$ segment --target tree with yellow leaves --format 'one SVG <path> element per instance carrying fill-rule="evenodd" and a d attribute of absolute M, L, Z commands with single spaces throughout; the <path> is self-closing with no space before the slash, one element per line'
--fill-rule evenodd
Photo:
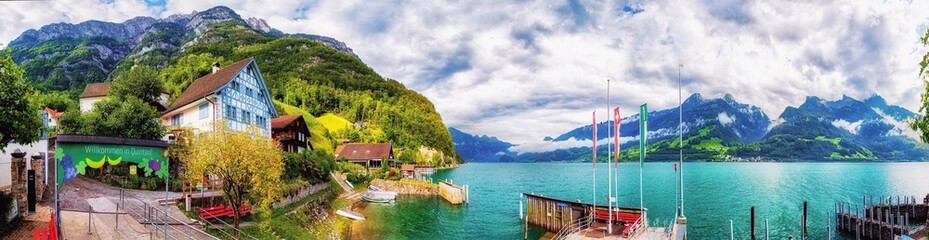
<path fill-rule="evenodd" d="M 251 127 L 244 131 L 239 132 L 228 130 L 226 121 L 217 122 L 216 131 L 202 133 L 194 137 L 190 146 L 185 177 L 188 181 L 200 181 L 204 177 L 219 178 L 223 183 L 223 196 L 234 211 L 234 227 L 238 229 L 241 215 L 240 206 L 248 204 L 263 210 L 268 210 L 273 202 L 281 197 L 281 176 L 283 172 L 284 162 L 277 143 L 263 134 L 258 128 Z M 235 238 L 238 238 L 238 231 L 235 231 Z"/>

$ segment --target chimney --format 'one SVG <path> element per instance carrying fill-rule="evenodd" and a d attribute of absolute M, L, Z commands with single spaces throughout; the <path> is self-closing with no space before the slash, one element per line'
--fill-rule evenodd
<path fill-rule="evenodd" d="M 216 74 L 215 73 L 220 69 L 220 63 L 218 62 L 214 62 L 212 66 L 212 73 Z"/>

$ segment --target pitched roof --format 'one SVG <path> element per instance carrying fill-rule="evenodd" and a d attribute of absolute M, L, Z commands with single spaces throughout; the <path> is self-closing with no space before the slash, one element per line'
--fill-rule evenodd
<path fill-rule="evenodd" d="M 338 153 L 338 158 L 342 158 L 351 160 L 354 159 L 390 159 L 391 157 L 392 146 L 388 143 L 379 143 L 375 144 L 363 143 L 348 143 L 350 144 L 345 144 L 343 149 Z"/>
<path fill-rule="evenodd" d="M 60 112 L 50 108 L 46 107 L 45 110 L 53 120 L 58 121 L 60 116 L 64 113 L 62 112 Z"/>
<path fill-rule="evenodd" d="M 303 120 L 302 119 L 302 115 L 286 115 L 275 118 L 271 118 L 271 128 L 274 129 L 281 129 L 286 127 L 295 121 L 299 119 Z"/>
<path fill-rule="evenodd" d="M 239 72 L 253 60 L 253 58 L 249 58 L 239 61 L 220 69 L 215 72 L 202 77 L 196 80 L 187 87 L 184 91 L 165 112 L 166 113 L 174 110 L 196 101 L 214 92 L 234 78 Z"/>
<path fill-rule="evenodd" d="M 94 97 L 107 96 L 109 92 L 110 88 L 110 84 L 107 82 L 103 82 L 99 83 L 91 83 L 86 85 L 83 91 L 80 96 L 80 98 Z"/>

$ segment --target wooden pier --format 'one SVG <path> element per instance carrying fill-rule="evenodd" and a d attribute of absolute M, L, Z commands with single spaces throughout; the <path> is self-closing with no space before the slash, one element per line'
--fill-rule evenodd
<path fill-rule="evenodd" d="M 923 199 L 919 199 L 915 197 L 879 197 L 875 205 L 875 198 L 862 197 L 861 205 L 849 203 L 836 203 L 835 208 L 835 230 L 859 239 L 894 239 L 894 236 L 910 235 L 909 225 L 926 223 L 929 216 L 929 195 Z"/>
<path fill-rule="evenodd" d="M 632 239 L 645 231 L 648 227 L 646 209 L 620 207 L 614 207 L 613 216 L 614 220 L 613 234 L 607 234 L 605 230 L 607 226 L 605 219 L 609 219 L 609 216 L 600 216 L 608 213 L 608 207 L 604 205 L 596 205 L 575 201 L 568 201 L 527 193 L 522 193 L 525 197 L 525 217 L 522 213 L 522 204 L 520 214 L 527 228 L 530 224 L 544 229 L 553 234 L 550 238 L 561 239 L 571 234 L 585 234 L 587 238 L 601 238 Z"/>

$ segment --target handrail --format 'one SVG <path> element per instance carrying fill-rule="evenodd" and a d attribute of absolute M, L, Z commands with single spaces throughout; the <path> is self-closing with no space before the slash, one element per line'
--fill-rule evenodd
<path fill-rule="evenodd" d="M 588 228 L 593 219 L 594 214 L 589 214 L 587 217 L 575 219 L 568 224 L 564 226 L 556 234 L 552 239 L 559 240 L 566 239 L 568 235 L 572 234 L 584 229 Z"/>

